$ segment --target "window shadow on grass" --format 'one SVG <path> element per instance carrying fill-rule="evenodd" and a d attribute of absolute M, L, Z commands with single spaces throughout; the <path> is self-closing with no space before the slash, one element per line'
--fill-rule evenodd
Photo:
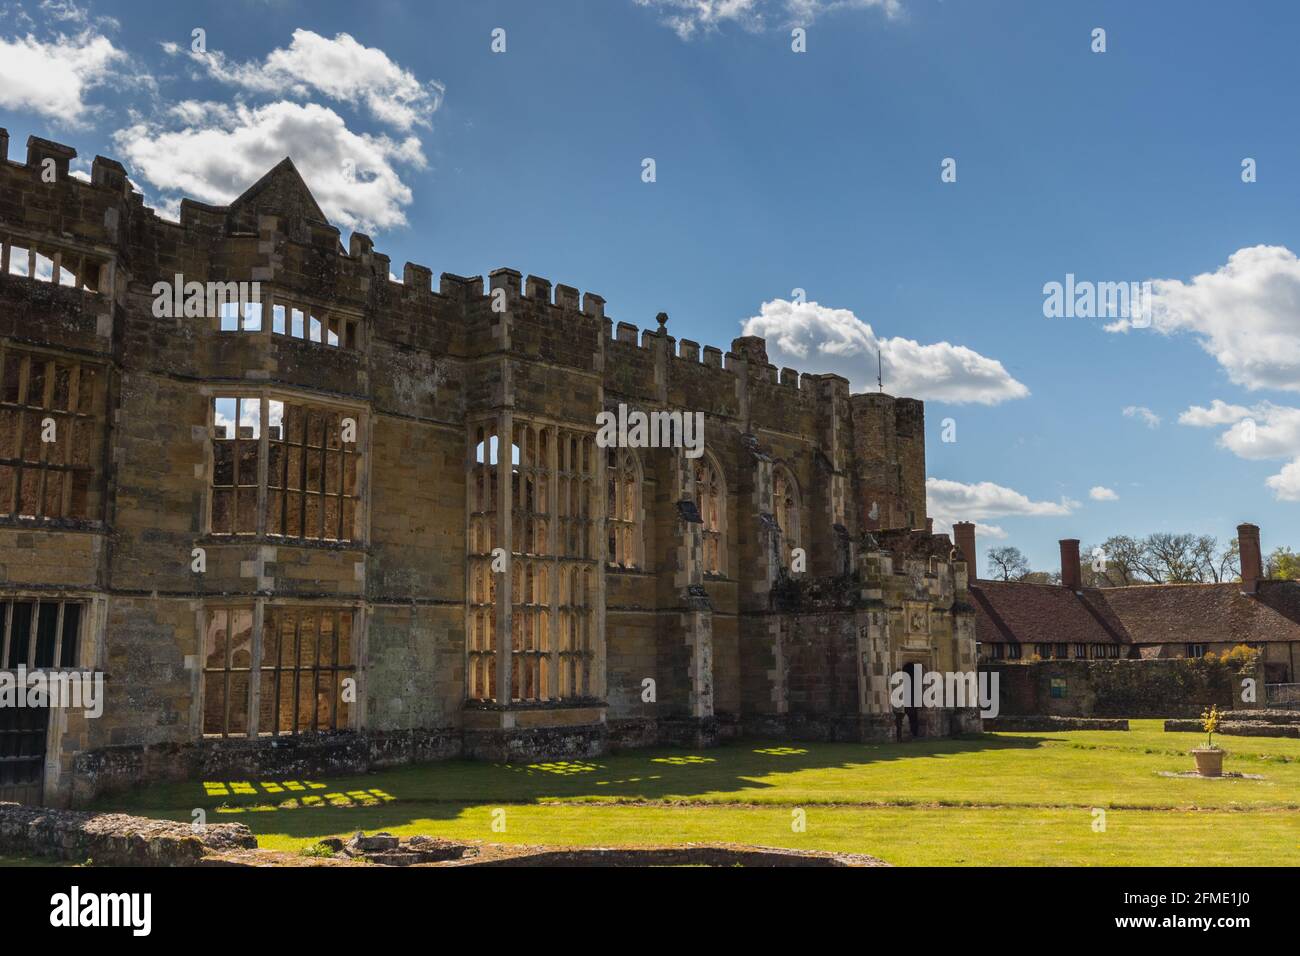
<path fill-rule="evenodd" d="M 209 823 L 241 822 L 256 832 L 308 837 L 328 833 L 402 826 L 421 819 L 455 819 L 467 806 L 534 804 L 557 801 L 771 803 L 774 789 L 800 784 L 771 779 L 773 775 L 822 771 L 846 771 L 883 763 L 942 757 L 965 753 L 1028 750 L 1039 747 L 1047 738 L 982 734 L 955 738 L 928 738 L 901 744 L 876 744 L 735 740 L 715 748 L 634 750 L 590 759 L 562 759 L 503 764 L 458 760 L 412 765 L 365 774 L 291 779 L 250 778 L 181 782 L 149 786 L 101 798 L 95 808 L 189 821 L 200 808 Z M 863 786 L 862 801 L 871 801 L 871 791 Z"/>

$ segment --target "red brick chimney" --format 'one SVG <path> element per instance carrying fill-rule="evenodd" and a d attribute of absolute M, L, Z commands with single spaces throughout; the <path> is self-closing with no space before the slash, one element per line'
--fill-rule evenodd
<path fill-rule="evenodd" d="M 1259 527 L 1254 524 L 1240 524 L 1237 529 L 1243 592 L 1252 594 L 1256 592 L 1258 582 L 1263 575 Z"/>
<path fill-rule="evenodd" d="M 1080 543 L 1078 539 L 1063 539 L 1059 540 L 1061 568 L 1061 582 L 1063 586 L 1075 591 L 1080 590 L 1082 585 L 1080 563 Z"/>
<path fill-rule="evenodd" d="M 977 557 L 975 535 L 975 525 L 971 522 L 955 522 L 953 525 L 954 543 L 962 558 L 968 564 L 968 580 L 977 580 Z"/>

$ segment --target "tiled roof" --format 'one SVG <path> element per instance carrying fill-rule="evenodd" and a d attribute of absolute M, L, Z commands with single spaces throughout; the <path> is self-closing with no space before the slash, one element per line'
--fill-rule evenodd
<path fill-rule="evenodd" d="M 1155 585 L 1073 591 L 1062 586 L 981 580 L 972 584 L 971 591 L 976 609 L 976 635 L 980 643 L 1110 643 L 1133 644 L 1252 642 L 1300 641 L 1300 581 L 1260 581 L 1257 595 L 1243 594 L 1240 583 Z"/>
<path fill-rule="evenodd" d="M 970 588 L 976 610 L 976 636 L 980 643 L 1012 642 L 1029 643 L 1130 643 L 1121 626 L 1103 604 L 1091 598 L 1093 591 L 1085 591 L 1082 596 L 1063 586 L 1013 582 L 979 581 Z"/>

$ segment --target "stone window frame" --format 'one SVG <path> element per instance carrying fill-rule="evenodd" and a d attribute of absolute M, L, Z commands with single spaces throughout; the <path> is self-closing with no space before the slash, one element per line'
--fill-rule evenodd
<path fill-rule="evenodd" d="M 7 592 L 0 592 L 0 671 L 15 671 L 20 664 L 29 672 L 55 670 L 85 670 L 81 662 L 87 635 L 92 626 L 91 603 L 86 598 L 39 592 Z M 53 656 L 48 664 L 40 665 L 39 641 L 41 624 L 47 619 L 43 614 L 47 605 L 54 605 L 55 621 Z M 25 651 L 16 642 L 16 606 L 30 603 L 32 607 L 28 619 Z M 77 607 L 76 621 L 69 635 L 67 609 Z M 71 642 L 71 661 L 62 659 Z"/>
<path fill-rule="evenodd" d="M 802 547 L 801 516 L 801 495 L 797 480 L 792 470 L 783 462 L 774 462 L 772 469 L 772 501 L 773 513 L 781 533 L 780 555 L 782 568 L 790 569 L 793 548 Z"/>
<path fill-rule="evenodd" d="M 267 306 L 263 313 L 262 330 L 275 339 L 290 339 L 307 345 L 359 353 L 365 352 L 363 329 L 365 325 L 362 315 L 333 305 L 327 305 L 290 294 L 279 295 L 273 291 L 267 295 Z M 297 316 L 301 317 L 302 335 L 295 334 Z M 313 323 L 319 324 L 319 338 L 312 337 L 316 327 Z M 334 343 L 328 341 L 332 335 L 338 340 Z"/>
<path fill-rule="evenodd" d="M 260 541 L 291 546 L 334 546 L 364 548 L 369 540 L 369 485 L 371 416 L 365 405 L 332 399 L 276 387 L 208 386 L 203 391 L 206 402 L 205 480 L 203 519 L 204 535 L 223 541 Z M 287 506 L 291 489 L 270 486 L 270 402 L 296 405 L 342 418 L 352 417 L 356 423 L 356 440 L 351 451 L 344 449 L 340 438 L 340 481 L 345 480 L 345 466 L 350 458 L 355 474 L 355 494 L 329 492 L 322 484 L 319 496 L 322 504 L 326 498 L 338 498 L 340 525 L 346 521 L 346 501 L 353 501 L 352 536 L 347 538 L 329 538 L 322 536 L 294 535 L 273 531 L 271 509 L 273 493 L 280 492 L 282 528 L 288 530 Z M 256 529 L 252 531 L 214 531 L 214 516 L 217 493 L 233 486 L 217 485 L 216 442 L 220 440 L 257 442 L 257 484 L 240 486 L 256 490 L 255 519 Z M 257 437 L 253 438 L 217 439 L 217 401 L 222 399 L 258 401 Z M 282 412 L 280 445 L 284 469 L 289 467 L 290 447 L 302 447 L 284 440 L 284 416 Z M 307 496 L 318 493 L 303 488 L 295 490 L 303 496 L 303 509 L 307 507 Z M 236 406 L 236 436 L 240 425 L 242 404 Z M 232 529 L 239 527 L 238 511 L 232 511 Z M 239 508 L 237 494 L 231 509 Z M 302 454 L 304 469 L 307 455 Z M 328 473 L 327 463 L 321 472 Z M 308 451 L 317 450 L 309 444 Z"/>
<path fill-rule="evenodd" d="M 104 456 L 105 428 L 105 395 L 109 369 L 104 363 L 66 355 L 54 350 L 21 346 L 0 338 L 0 467 L 12 477 L 0 481 L 0 520 L 39 521 L 75 521 L 101 525 L 106 500 Z M 26 473 L 38 473 L 37 514 L 21 514 L 22 486 Z M 33 368 L 42 363 L 40 400 L 34 404 L 31 393 Z M 47 417 L 54 420 L 56 442 L 41 442 L 42 423 Z M 39 461 L 28 460 L 26 445 L 29 437 L 39 445 Z M 50 509 L 51 475 L 59 475 L 56 508 Z M 74 498 L 84 500 L 84 514 L 70 514 L 77 502 Z M 6 454 L 6 433 L 14 443 L 11 454 Z M 62 406 L 57 395 L 64 380 Z M 51 448 L 62 461 L 51 461 Z M 11 370 L 11 359 L 18 359 L 17 367 Z M 11 383 L 14 388 L 12 401 L 8 396 Z M 7 417 L 15 423 L 5 427 Z M 9 382 L 14 373 L 18 381 Z"/>
<path fill-rule="evenodd" d="M 308 346 L 357 353 L 365 353 L 364 317 L 360 312 L 280 290 L 270 283 L 259 280 L 233 280 L 210 280 L 243 288 L 257 282 L 258 297 L 246 302 L 239 299 L 226 299 L 209 320 L 211 331 L 220 335 L 259 335 L 271 341 L 290 339 Z M 257 306 L 254 325 L 247 307 Z M 233 316 L 227 315 L 226 306 L 236 306 Z M 233 318 L 234 325 L 230 329 L 225 327 L 228 320 Z M 301 334 L 294 334 L 300 324 Z"/>
<path fill-rule="evenodd" d="M 18 231 L 8 230 L 0 234 L 0 277 L 31 280 L 80 291 L 89 295 L 103 296 L 112 290 L 114 270 L 112 257 L 72 243 L 52 241 L 46 236 L 27 236 Z M 26 261 L 23 272 L 13 272 L 18 260 L 14 253 L 20 249 L 25 255 Z M 89 263 L 94 265 L 94 277 L 92 282 L 86 282 Z M 42 275 L 41 260 L 49 263 L 49 277 Z M 72 282 L 64 282 L 64 272 L 72 277 Z"/>
<path fill-rule="evenodd" d="M 600 697 L 602 683 L 598 668 L 603 642 L 599 615 L 603 546 L 605 456 L 597 445 L 595 428 L 507 411 L 466 423 L 467 568 L 465 701 L 472 705 L 560 704 Z M 492 550 L 509 540 L 508 575 L 492 570 Z M 509 482 L 503 480 L 502 433 L 511 435 Z M 510 700 L 502 700 L 500 688 L 508 682 Z M 508 618 L 499 605 L 510 600 Z M 507 488 L 510 507 L 501 507 Z"/>
<path fill-rule="evenodd" d="M 367 614 L 359 601 L 326 602 L 260 598 L 251 600 L 236 598 L 206 602 L 196 613 L 199 664 L 194 670 L 194 702 L 190 724 L 194 738 L 202 740 L 241 739 L 270 739 L 360 730 L 364 726 L 362 681 Z M 269 666 L 265 659 L 267 626 L 281 612 L 333 614 L 336 622 L 345 617 L 349 619 L 350 661 L 310 667 Z M 225 660 L 221 667 L 208 666 L 208 642 L 215 612 L 247 614 L 249 620 L 248 665 L 233 668 L 228 622 Z M 313 687 L 319 696 L 320 673 L 336 674 L 336 685 L 331 706 L 331 727 L 314 727 L 300 730 L 297 725 L 302 673 L 313 674 Z M 261 728 L 263 683 L 269 678 L 278 689 L 286 673 L 295 675 L 293 730 L 281 731 L 277 725 L 269 729 Z M 209 697 L 208 676 L 219 674 L 223 677 L 224 710 L 221 731 L 209 731 L 207 721 Z M 230 691 L 232 675 L 246 675 L 242 694 L 245 707 L 241 731 L 231 732 L 232 697 Z M 348 704 L 344 721 L 337 720 L 343 704 L 340 698 L 343 674 L 356 679 L 356 698 Z M 301 651 L 300 632 L 302 618 L 298 616 L 295 632 L 295 659 Z M 272 718 L 280 716 L 278 694 Z M 334 630 L 336 654 L 339 630 Z"/>
<path fill-rule="evenodd" d="M 641 570 L 644 566 L 644 472 L 639 458 L 632 449 L 610 446 L 606 456 L 606 560 L 609 567 L 627 570 Z"/>
<path fill-rule="evenodd" d="M 706 448 L 701 456 L 693 461 L 689 461 L 693 496 L 701 521 L 701 533 L 702 537 L 700 558 L 702 575 L 708 578 L 723 578 L 727 577 L 728 561 L 727 510 L 729 498 L 725 474 L 716 456 Z M 701 490 L 701 479 L 708 479 L 711 472 L 712 483 L 714 494 L 706 497 L 707 490 Z"/>
<path fill-rule="evenodd" d="M 1208 649 L 1208 644 L 1201 642 L 1188 642 L 1185 647 L 1186 657 L 1199 659 L 1204 657 Z"/>
<path fill-rule="evenodd" d="M 76 664 L 71 668 L 80 671 L 103 671 L 105 664 L 105 638 L 108 614 L 108 597 L 102 593 L 79 588 L 64 588 L 36 590 L 19 586 L 0 590 L 0 602 L 38 601 L 80 604 L 82 608 L 78 625 Z M 43 790 L 47 800 L 55 798 L 60 791 L 60 781 L 70 771 L 70 764 L 64 752 L 65 738 L 69 733 L 84 733 L 89 720 L 77 709 L 50 708 L 47 726 L 43 778 Z M 5 627 L 4 614 L 0 614 L 0 637 Z M 0 672 L 6 671 L 4 658 L 0 656 Z M 79 749 L 79 745 L 69 742 L 67 746 L 73 750 Z M 66 669 L 60 664 L 59 671 Z"/>

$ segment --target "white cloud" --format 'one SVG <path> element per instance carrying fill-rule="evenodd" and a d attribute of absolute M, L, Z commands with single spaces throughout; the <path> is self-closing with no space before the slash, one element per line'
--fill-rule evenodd
<path fill-rule="evenodd" d="M 1180 424 L 1196 427 L 1228 427 L 1219 435 L 1216 444 L 1243 459 L 1255 461 L 1291 459 L 1279 473 L 1266 479 L 1266 484 L 1280 500 L 1300 501 L 1300 408 L 1276 405 L 1270 402 L 1262 402 L 1250 407 L 1234 405 L 1215 399 L 1209 407 L 1191 406 L 1179 416 Z"/>
<path fill-rule="evenodd" d="M 848 378 L 855 391 L 875 386 L 878 351 L 882 358 L 886 389 L 890 394 L 936 401 L 992 405 L 1029 395 L 1029 389 L 1010 375 L 1001 363 L 965 347 L 945 342 L 925 345 L 902 337 L 879 339 L 869 325 L 856 317 L 851 310 L 826 307 L 814 302 L 795 302 L 777 299 L 761 304 L 760 314 L 742 322 L 743 334 L 765 337 L 770 360 L 777 365 L 800 367 L 801 371 L 838 373 Z"/>
<path fill-rule="evenodd" d="M 751 32 L 759 32 L 771 25 L 786 28 L 797 25 L 807 26 L 824 13 L 846 9 L 879 8 L 891 19 L 902 14 L 902 0 L 633 0 L 637 5 L 661 11 L 661 22 L 672 29 L 685 41 L 700 33 L 712 32 L 726 24 L 733 24 Z"/>
<path fill-rule="evenodd" d="M 313 92 L 355 106 L 364 105 L 377 120 L 404 131 L 417 125 L 429 127 L 432 115 L 439 108 L 445 87 L 436 81 L 423 83 L 412 73 L 391 60 L 383 50 L 362 45 L 345 32 L 330 39 L 306 29 L 296 29 L 288 48 L 275 48 L 263 62 L 231 62 L 219 51 L 191 52 L 188 56 L 203 67 L 211 78 L 253 92 L 307 99 Z"/>
<path fill-rule="evenodd" d="M 1300 458 L 1285 465 L 1279 473 L 1266 479 L 1266 485 L 1273 490 L 1275 497 L 1280 500 L 1289 501 L 1300 501 Z"/>
<path fill-rule="evenodd" d="M 1093 486 L 1089 492 L 1089 497 L 1095 501 L 1111 501 L 1118 500 L 1119 496 L 1114 490 L 1103 486 Z"/>
<path fill-rule="evenodd" d="M 1194 276 L 1188 283 L 1175 279 L 1153 279 L 1151 329 L 1167 336 L 1186 332 L 1196 336 L 1201 347 L 1219 363 L 1233 382 L 1252 390 L 1266 388 L 1300 391 L 1300 269 L 1296 255 L 1285 247 L 1261 245 L 1239 249 L 1218 270 Z M 1127 319 L 1106 326 L 1108 331 L 1126 332 L 1132 327 Z"/>
<path fill-rule="evenodd" d="M 1198 406 L 1191 406 L 1179 415 L 1179 424 L 1197 427 L 1209 427 L 1234 423 L 1250 415 L 1250 409 L 1244 406 L 1229 404 L 1215 398 L 1209 408 Z"/>
<path fill-rule="evenodd" d="M 126 60 L 126 54 L 115 47 L 107 37 L 88 29 L 74 36 L 60 35 L 49 40 L 39 40 L 30 33 L 24 37 L 0 38 L 0 106 L 11 109 L 28 110 L 63 121 L 71 126 L 81 125 L 93 108 L 85 101 L 88 91 L 104 84 L 113 74 L 115 65 Z"/>
<path fill-rule="evenodd" d="M 1002 517 L 1045 517 L 1070 515 L 1078 506 L 1078 502 L 1064 497 L 1060 502 L 1034 501 L 1025 495 L 1012 489 L 988 481 L 971 484 L 931 477 L 927 479 L 927 513 L 948 526 L 953 522 L 962 520 L 973 521 Z"/>
<path fill-rule="evenodd" d="M 1148 428 L 1155 429 L 1161 425 L 1162 420 L 1160 416 L 1145 406 L 1131 405 L 1124 408 L 1122 413 L 1126 417 L 1140 419 Z"/>
<path fill-rule="evenodd" d="M 974 522 L 977 538 L 982 539 L 991 538 L 997 540 L 1005 540 L 1008 536 L 1007 532 L 1000 526 Z M 958 518 L 947 518 L 931 515 L 934 522 L 934 529 L 936 533 L 947 534 L 951 537 L 955 534 L 952 530 L 952 522 L 962 519 Z"/>
<path fill-rule="evenodd" d="M 397 171 L 398 164 L 424 169 L 425 161 L 419 141 L 414 136 L 399 140 L 352 132 L 334 111 L 322 105 L 281 101 L 258 107 L 183 100 L 173 106 L 161 121 L 138 121 L 114 134 L 114 143 L 125 162 L 163 193 L 188 196 L 213 204 L 228 204 L 283 158 L 290 156 L 331 222 L 349 229 L 377 230 L 406 224 L 403 208 L 412 201 L 412 193 Z"/>

